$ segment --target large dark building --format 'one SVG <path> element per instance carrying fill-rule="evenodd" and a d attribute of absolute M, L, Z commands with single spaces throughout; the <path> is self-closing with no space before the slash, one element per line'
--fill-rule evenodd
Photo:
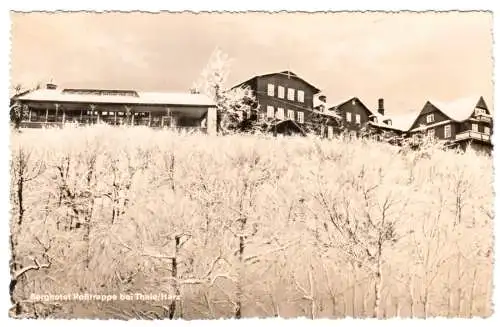
<path fill-rule="evenodd" d="M 289 128 L 296 129 L 299 134 L 304 134 L 303 129 L 307 123 L 309 125 L 320 121 L 323 126 L 317 132 L 324 136 L 333 137 L 333 131 L 332 127 L 340 117 L 333 112 L 315 109 L 315 101 L 320 93 L 320 89 L 308 82 L 291 71 L 283 71 L 281 72 L 271 73 L 255 76 L 233 87 L 247 87 L 251 89 L 258 103 L 259 119 L 264 119 L 274 124 L 274 130 L 283 131 L 286 135 Z"/>
<path fill-rule="evenodd" d="M 318 88 L 288 70 L 283 72 L 273 73 L 255 76 L 235 86 L 236 87 L 248 86 L 253 92 L 260 106 L 260 115 L 269 118 L 276 118 L 282 120 L 291 120 L 301 124 L 308 120 L 309 116 L 313 111 L 313 100 L 315 95 L 321 91 Z"/>

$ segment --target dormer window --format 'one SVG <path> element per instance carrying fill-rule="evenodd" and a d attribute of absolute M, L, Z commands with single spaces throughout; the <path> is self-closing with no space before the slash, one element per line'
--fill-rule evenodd
<path fill-rule="evenodd" d="M 392 120 L 389 119 L 384 122 L 389 126 L 392 126 Z"/>
<path fill-rule="evenodd" d="M 477 116 L 484 115 L 486 114 L 486 110 L 485 109 L 477 108 L 475 110 L 475 115 Z"/>
<path fill-rule="evenodd" d="M 377 123 L 378 123 L 378 118 L 376 117 L 372 117 L 372 122 Z"/>
<path fill-rule="evenodd" d="M 426 122 L 429 124 L 434 122 L 435 121 L 434 118 L 434 114 L 428 114 L 426 117 Z"/>

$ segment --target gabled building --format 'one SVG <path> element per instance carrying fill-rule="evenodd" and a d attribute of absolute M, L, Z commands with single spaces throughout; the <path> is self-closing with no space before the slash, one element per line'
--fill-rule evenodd
<path fill-rule="evenodd" d="M 391 122 L 384 115 L 383 99 L 379 99 L 379 106 L 378 110 L 372 110 L 367 106 L 357 97 L 351 97 L 340 101 L 329 102 L 326 106 L 327 107 L 326 112 L 334 112 L 340 116 L 343 127 L 351 137 L 358 137 L 363 136 L 365 130 L 370 127 L 374 132 L 383 129 L 391 129 Z"/>
<path fill-rule="evenodd" d="M 21 123 L 23 127 L 59 126 L 70 123 L 85 125 L 99 123 L 105 123 L 111 125 L 143 125 L 153 127 L 206 131 L 214 134 L 216 126 L 216 114 L 215 103 L 205 95 L 185 93 L 147 92 L 129 90 L 85 89 L 61 88 L 53 84 L 47 84 L 46 88 L 42 88 L 18 95 L 11 100 L 22 105 L 26 114 Z"/>
<path fill-rule="evenodd" d="M 281 72 L 271 73 L 255 76 L 233 87 L 249 87 L 253 92 L 259 105 L 259 118 L 263 118 L 272 121 L 279 122 L 287 120 L 291 120 L 300 126 L 306 123 L 315 113 L 313 107 L 313 102 L 314 96 L 320 92 L 318 88 L 289 70 Z"/>
<path fill-rule="evenodd" d="M 447 144 L 452 147 L 459 147 L 463 149 L 468 145 L 478 150 L 491 151 L 493 145 L 491 139 L 493 120 L 489 110 L 482 96 L 474 96 L 460 99 L 450 102 L 444 102 L 432 100 L 427 101 L 422 109 L 415 119 L 408 131 L 410 137 L 420 133 L 424 133 L 432 137 L 447 141 Z"/>

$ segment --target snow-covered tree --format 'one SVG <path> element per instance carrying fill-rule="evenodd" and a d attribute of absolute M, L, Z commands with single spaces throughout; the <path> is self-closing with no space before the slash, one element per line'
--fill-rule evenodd
<path fill-rule="evenodd" d="M 229 89 L 226 85 L 231 68 L 232 60 L 229 56 L 220 49 L 216 48 L 210 57 L 207 64 L 200 74 L 200 76 L 191 89 L 191 93 L 200 93 L 205 94 L 215 101 L 217 108 L 217 124 L 219 132 L 225 133 L 244 130 L 251 126 L 251 121 L 257 119 L 257 103 L 252 91 L 249 87 L 243 86 Z"/>

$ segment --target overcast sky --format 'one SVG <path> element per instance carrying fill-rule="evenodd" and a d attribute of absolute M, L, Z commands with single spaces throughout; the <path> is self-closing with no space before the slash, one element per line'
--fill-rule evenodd
<path fill-rule="evenodd" d="M 483 96 L 492 108 L 492 13 L 453 13 L 346 13 L 290 14 L 284 13 L 220 14 L 74 13 L 49 14 L 45 13 L 11 14 L 12 30 L 11 83 L 29 85 L 52 80 L 61 86 L 166 91 L 187 91 L 198 76 L 214 48 L 218 46 L 234 59 L 229 86 L 259 74 L 289 69 L 319 88 L 333 102 L 357 95 L 368 107 L 376 107 L 378 98 L 385 98 L 387 114 L 419 110 L 428 98 L 446 101 L 475 94 Z"/>

